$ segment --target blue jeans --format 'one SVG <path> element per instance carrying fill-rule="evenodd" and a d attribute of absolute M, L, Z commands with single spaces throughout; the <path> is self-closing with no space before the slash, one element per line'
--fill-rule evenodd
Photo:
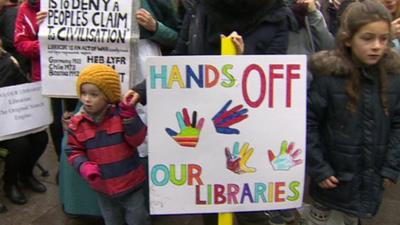
<path fill-rule="evenodd" d="M 144 198 L 143 189 L 138 190 L 119 197 L 112 198 L 106 195 L 99 193 L 97 193 L 99 205 L 104 220 L 106 225 L 121 225 L 125 224 L 132 225 L 150 225 L 150 218 L 145 206 L 144 202 Z"/>

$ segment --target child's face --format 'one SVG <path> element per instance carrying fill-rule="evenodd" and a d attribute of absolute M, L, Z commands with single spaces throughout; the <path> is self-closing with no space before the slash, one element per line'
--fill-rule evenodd
<path fill-rule="evenodd" d="M 398 7 L 398 0 L 380 0 L 380 1 L 388 10 L 392 15 L 395 15 Z"/>
<path fill-rule="evenodd" d="M 379 61 L 383 56 L 388 47 L 389 36 L 390 32 L 389 24 L 384 21 L 379 21 L 375 22 L 372 22 L 361 27 L 350 40 L 345 43 L 347 47 L 351 48 L 353 58 L 354 58 L 364 64 L 369 65 L 373 65 L 379 62 Z"/>
<path fill-rule="evenodd" d="M 85 111 L 89 114 L 92 115 L 97 115 L 104 111 L 107 108 L 108 104 L 106 96 L 103 93 L 96 85 L 89 83 L 84 83 L 81 87 L 80 101 L 83 103 Z"/>

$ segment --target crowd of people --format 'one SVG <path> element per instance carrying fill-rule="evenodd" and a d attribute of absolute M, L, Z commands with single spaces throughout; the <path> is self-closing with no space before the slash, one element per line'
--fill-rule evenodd
<path fill-rule="evenodd" d="M 306 168 L 309 194 L 312 198 L 310 213 L 303 215 L 301 222 L 306 225 L 326 225 L 331 224 L 360 225 L 360 218 L 370 218 L 377 214 L 384 190 L 394 185 L 400 177 L 400 56 L 400 0 L 167 0 L 140 0 L 141 6 L 134 15 L 140 28 L 140 36 L 138 62 L 139 68 L 134 87 L 126 93 L 121 93 L 118 72 L 108 66 L 100 64 L 87 65 L 79 74 L 76 87 L 79 102 L 56 98 L 51 100 L 54 119 L 49 131 L 45 129 L 16 138 L 0 141 L 0 147 L 8 151 L 4 166 L 3 189 L 6 197 L 16 204 L 25 204 L 27 200 L 20 185 L 40 193 L 46 192 L 46 186 L 34 177 L 32 170 L 48 145 L 48 136 L 52 138 L 60 163 L 60 192 L 68 192 L 68 185 L 79 186 L 79 190 L 67 194 L 62 201 L 68 214 L 88 214 L 102 216 L 106 225 L 151 225 L 151 217 L 148 212 L 149 202 L 147 172 L 146 107 L 146 88 L 143 69 L 143 57 L 149 55 L 219 55 L 221 51 L 220 36 L 230 36 L 239 55 L 303 54 L 308 56 L 308 82 Z M 20 3 L 16 0 L 0 0 L 0 36 L 2 43 L 0 50 L 0 87 L 41 80 L 40 55 L 38 36 L 39 26 L 47 16 L 40 9 L 40 0 L 26 0 Z M 295 216 L 294 209 L 234 213 L 239 225 L 267 224 L 280 225 L 294 222 Z M 69 211 L 69 204 L 73 204 L 73 196 L 91 206 Z M 203 215 L 204 225 L 218 224 L 217 216 L 213 214 Z M 7 207 L 0 203 L 0 212 L 5 212 Z"/>

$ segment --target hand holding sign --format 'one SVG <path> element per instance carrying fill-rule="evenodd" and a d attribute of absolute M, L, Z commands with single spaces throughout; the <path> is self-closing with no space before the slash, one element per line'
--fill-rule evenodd
<path fill-rule="evenodd" d="M 169 128 L 165 129 L 168 134 L 180 145 L 186 147 L 196 147 L 197 144 L 199 140 L 199 136 L 204 123 L 204 118 L 202 118 L 197 122 L 197 112 L 195 111 L 193 112 L 192 117 L 192 122 L 190 122 L 188 111 L 185 107 L 182 112 L 177 112 L 176 115 L 180 129 L 179 133 Z"/>
<path fill-rule="evenodd" d="M 248 117 L 247 113 L 249 109 L 243 108 L 242 104 L 238 105 L 227 111 L 228 108 L 232 102 L 232 100 L 229 100 L 217 113 L 212 119 L 213 122 L 217 133 L 226 134 L 239 134 L 240 132 L 239 130 L 234 128 L 230 128 L 231 125 L 238 123 Z"/>
<path fill-rule="evenodd" d="M 293 152 L 294 144 L 295 143 L 291 142 L 288 147 L 288 143 L 285 139 L 283 142 L 282 140 L 280 152 L 278 156 L 275 156 L 275 155 L 272 150 L 268 150 L 268 152 L 269 160 L 274 170 L 288 170 L 292 167 L 293 167 L 302 163 L 301 159 L 296 160 L 295 158 L 297 158 L 300 154 L 302 149 L 298 149 L 294 151 Z"/>
<path fill-rule="evenodd" d="M 247 162 L 252 155 L 254 151 L 254 149 L 253 148 L 249 148 L 249 144 L 247 143 L 244 144 L 239 153 L 239 142 L 235 142 L 232 154 L 231 153 L 229 147 L 225 148 L 225 153 L 227 160 L 227 169 L 231 170 L 233 172 L 238 174 L 247 173 L 253 173 L 257 170 L 255 168 L 249 167 L 247 166 Z"/>

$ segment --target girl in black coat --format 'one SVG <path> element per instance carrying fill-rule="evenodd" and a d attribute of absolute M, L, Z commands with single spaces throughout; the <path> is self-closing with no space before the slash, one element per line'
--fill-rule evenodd
<path fill-rule="evenodd" d="M 307 135 L 307 172 L 311 179 L 309 191 L 317 206 L 312 208 L 308 219 L 314 224 L 333 224 L 357 225 L 360 218 L 371 217 L 377 213 L 381 201 L 384 188 L 390 186 L 397 181 L 400 170 L 400 78 L 398 73 L 400 66 L 400 60 L 399 55 L 390 49 L 390 27 L 391 17 L 387 10 L 380 4 L 372 0 L 366 0 L 361 2 L 355 2 L 349 5 L 342 17 L 340 29 L 338 33 L 336 50 L 327 52 L 321 52 L 313 56 L 310 62 L 310 69 L 314 76 L 308 96 Z M 334 219 L 328 215 L 341 215 Z"/>

